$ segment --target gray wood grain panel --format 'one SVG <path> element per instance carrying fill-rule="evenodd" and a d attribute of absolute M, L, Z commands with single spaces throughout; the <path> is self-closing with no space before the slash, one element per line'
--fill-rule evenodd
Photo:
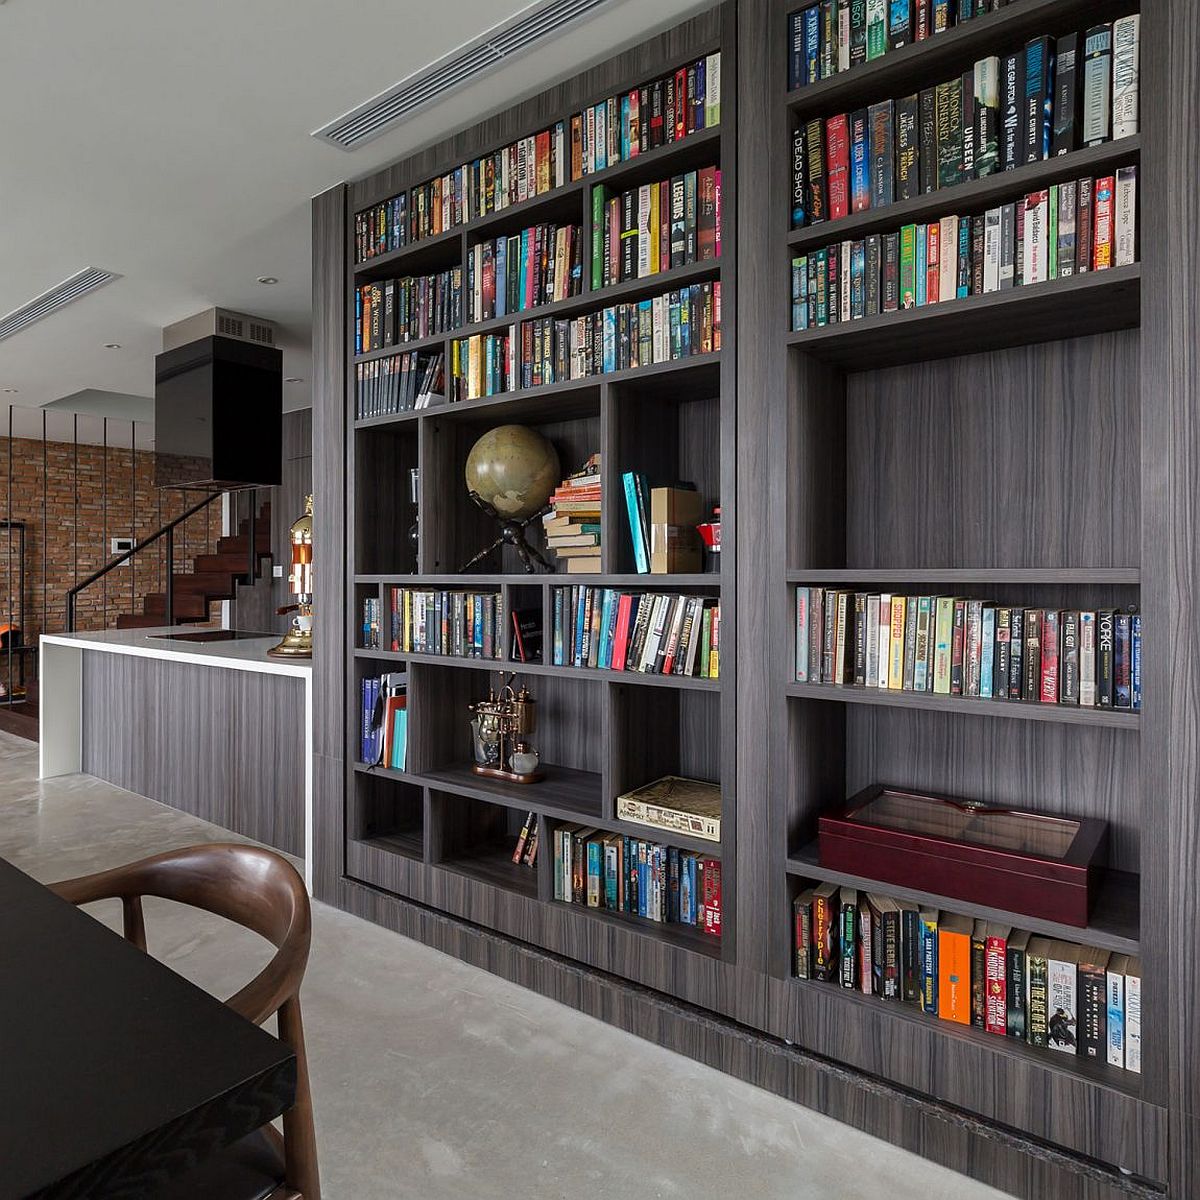
<path fill-rule="evenodd" d="M 303 681 L 298 679 L 84 650 L 83 771 L 295 855 L 304 854 L 304 722 Z"/>

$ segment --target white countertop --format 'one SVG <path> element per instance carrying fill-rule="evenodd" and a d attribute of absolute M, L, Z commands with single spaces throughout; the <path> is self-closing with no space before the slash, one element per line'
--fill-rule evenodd
<path fill-rule="evenodd" d="M 193 631 L 195 627 L 183 626 L 142 629 L 123 629 L 65 634 L 43 635 L 39 641 L 45 644 L 189 663 L 207 666 L 299 677 L 311 677 L 311 660 L 269 658 L 266 651 L 280 640 L 277 636 L 231 641 L 203 642 L 168 640 L 156 635 Z"/>

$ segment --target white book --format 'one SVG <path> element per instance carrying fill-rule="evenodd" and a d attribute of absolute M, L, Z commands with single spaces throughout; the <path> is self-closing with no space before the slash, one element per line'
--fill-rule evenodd
<path fill-rule="evenodd" d="M 596 131 L 595 136 L 595 150 L 594 161 L 596 170 L 604 170 L 608 164 L 608 105 L 606 100 L 594 106 Z"/>
<path fill-rule="evenodd" d="M 1043 190 L 1024 197 L 1025 217 L 1023 252 L 1023 283 L 1027 285 L 1044 282 L 1048 279 L 1049 265 L 1048 245 L 1049 229 L 1049 191 Z"/>
<path fill-rule="evenodd" d="M 686 656 L 682 672 L 675 672 L 690 676 L 694 675 L 698 650 L 702 639 L 703 597 L 692 597 L 687 604 L 692 620 L 691 628 L 686 649 Z M 808 591 L 802 588 L 797 591 Z"/>
<path fill-rule="evenodd" d="M 1134 14 L 1118 19 L 1113 26 L 1112 125 L 1112 136 L 1114 140 L 1136 135 L 1139 130 L 1139 61 L 1140 15 Z"/>
<path fill-rule="evenodd" d="M 809 597 L 808 588 L 802 586 L 796 588 L 796 623 L 795 627 L 796 647 L 795 677 L 798 682 L 807 682 L 809 677 Z"/>
<path fill-rule="evenodd" d="M 865 682 L 867 686 L 874 686 L 877 681 L 879 666 L 879 642 L 880 598 L 878 594 L 868 595 L 866 610 L 866 659 Z"/>
<path fill-rule="evenodd" d="M 892 598 L 891 594 L 881 594 L 879 598 L 878 629 L 878 659 L 876 677 L 873 682 L 869 677 L 867 682 L 883 689 L 888 688 L 891 653 L 891 610 Z"/>
<path fill-rule="evenodd" d="M 721 55 L 719 51 L 707 56 L 705 63 L 705 127 L 710 128 L 720 123 L 721 90 Z M 648 119 L 648 113 L 642 119 Z"/>
<path fill-rule="evenodd" d="M 655 272 L 657 265 L 651 263 L 651 230 L 650 226 L 651 208 L 651 188 L 649 184 L 642 184 L 638 190 L 638 204 L 637 223 L 638 237 L 637 250 L 638 254 L 637 273 L 639 278 L 643 278 Z"/>
<path fill-rule="evenodd" d="M 1114 265 L 1118 267 L 1132 265 L 1136 260 L 1136 210 L 1138 169 L 1135 164 L 1118 169 L 1116 176 L 1114 247 Z"/>
<path fill-rule="evenodd" d="M 1096 612 L 1080 612 L 1079 656 L 1080 664 L 1080 705 L 1084 707 L 1096 707 Z"/>
<path fill-rule="evenodd" d="M 940 223 L 939 240 L 939 301 L 954 299 L 957 293 L 959 222 L 958 216 L 950 216 L 942 219 Z"/>
<path fill-rule="evenodd" d="M 1000 288 L 1001 236 L 1002 224 L 1002 212 L 1000 208 L 994 208 L 987 211 L 985 221 L 983 293 L 997 292 Z"/>
<path fill-rule="evenodd" d="M 663 638 L 667 615 L 667 609 L 672 597 L 661 594 L 655 597 L 648 626 L 649 630 L 644 646 L 638 670 L 645 674 L 654 661 Z"/>
<path fill-rule="evenodd" d="M 584 174 L 590 174 L 595 173 L 597 160 L 596 151 L 596 112 L 595 107 L 589 105 L 586 110 L 585 131 L 585 139 L 586 143 L 584 159 Z"/>
<path fill-rule="evenodd" d="M 655 363 L 668 361 L 670 352 L 668 333 L 668 306 L 669 302 L 666 296 L 655 297 L 652 308 L 653 316 L 653 359 Z"/>
<path fill-rule="evenodd" d="M 1125 982 L 1125 1068 L 1132 1072 L 1141 1073 L 1141 1014 L 1140 1010 L 1141 988 L 1141 968 L 1140 959 L 1130 958 L 1127 967 Z"/>
<path fill-rule="evenodd" d="M 1050 951 L 1056 957 L 1047 956 L 1047 984 L 1048 1044 L 1051 1049 L 1074 1055 L 1078 1052 L 1078 986 L 1077 982 L 1079 947 L 1067 943 L 1053 942 Z"/>
<path fill-rule="evenodd" d="M 837 70 L 840 73 L 850 69 L 850 49 L 851 37 L 850 4 L 845 2 L 838 5 L 838 27 Z"/>
<path fill-rule="evenodd" d="M 1127 955 L 1114 955 L 1110 960 L 1106 975 L 1106 1035 L 1107 1049 L 1106 1058 L 1109 1065 L 1121 1068 L 1125 1065 L 1125 971 Z"/>
<path fill-rule="evenodd" d="M 1083 143 L 1086 148 L 1109 140 L 1111 129 L 1112 107 L 1112 35 L 1110 26 L 1103 25 L 1095 28 L 1085 41 L 1083 111 Z"/>
<path fill-rule="evenodd" d="M 841 322 L 850 322 L 851 269 L 852 241 L 846 240 L 841 243 L 840 266 L 840 297 L 839 316 Z"/>

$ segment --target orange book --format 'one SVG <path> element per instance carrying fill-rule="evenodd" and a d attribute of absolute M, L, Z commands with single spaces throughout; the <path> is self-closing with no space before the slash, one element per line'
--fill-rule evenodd
<path fill-rule="evenodd" d="M 938 927 L 938 1017 L 965 1025 L 971 1024 L 971 940 L 973 924 L 969 918 L 954 914 L 943 916 Z"/>

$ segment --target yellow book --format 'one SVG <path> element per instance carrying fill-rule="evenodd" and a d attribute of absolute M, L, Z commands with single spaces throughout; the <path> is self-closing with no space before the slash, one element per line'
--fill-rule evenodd
<path fill-rule="evenodd" d="M 656 182 L 650 185 L 649 225 L 650 269 L 651 274 L 657 273 L 659 269 L 661 248 L 660 244 L 661 198 L 661 184 Z"/>
<path fill-rule="evenodd" d="M 888 690 L 903 690 L 904 650 L 906 607 L 906 597 L 893 594 L 891 606 L 890 652 L 888 678 Z"/>

